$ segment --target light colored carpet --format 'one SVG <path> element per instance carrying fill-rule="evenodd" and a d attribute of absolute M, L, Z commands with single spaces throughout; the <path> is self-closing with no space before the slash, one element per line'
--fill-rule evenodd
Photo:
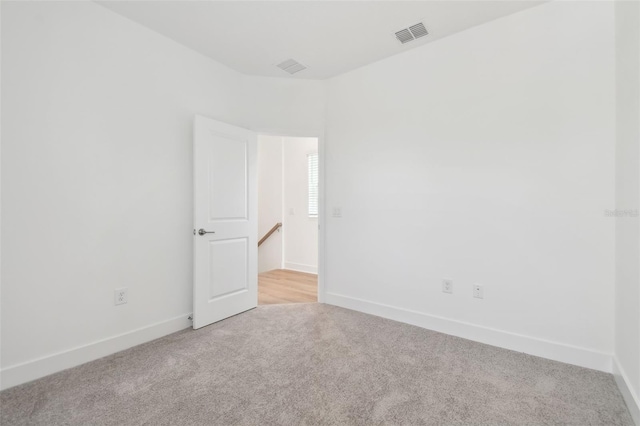
<path fill-rule="evenodd" d="M 186 330 L 129 350 L 0 393 L 1 424 L 92 425 L 394 425 L 633 425 L 632 421 L 611 375 L 493 347 L 356 312 L 321 304 L 263 306 L 197 331 Z"/>

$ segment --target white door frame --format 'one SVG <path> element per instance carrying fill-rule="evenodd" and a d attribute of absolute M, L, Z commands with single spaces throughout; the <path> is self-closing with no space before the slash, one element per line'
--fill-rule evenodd
<path fill-rule="evenodd" d="M 325 265 L 325 233 L 326 229 L 325 188 L 325 139 L 323 133 L 308 132 L 290 131 L 280 131 L 271 129 L 267 130 L 262 130 L 254 128 L 248 128 L 259 136 L 287 137 L 294 138 L 316 138 L 318 141 L 319 176 L 318 177 L 318 241 L 318 284 L 317 291 L 319 303 L 324 303 L 326 292 Z"/>

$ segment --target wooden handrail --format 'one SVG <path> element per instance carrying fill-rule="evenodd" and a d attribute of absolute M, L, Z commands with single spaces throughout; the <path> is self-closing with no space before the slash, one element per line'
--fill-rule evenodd
<path fill-rule="evenodd" d="M 282 226 L 282 223 L 278 223 L 272 227 L 259 241 L 258 243 L 258 247 L 266 240 L 277 230 Z"/>

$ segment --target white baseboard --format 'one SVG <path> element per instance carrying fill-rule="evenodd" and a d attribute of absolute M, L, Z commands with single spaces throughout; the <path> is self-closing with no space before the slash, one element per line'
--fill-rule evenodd
<path fill-rule="evenodd" d="M 636 425 L 640 426 L 640 396 L 636 394 L 630 386 L 628 377 L 618 361 L 617 357 L 613 356 L 613 373 L 614 377 L 631 415 Z"/>
<path fill-rule="evenodd" d="M 413 325 L 439 332 L 486 344 L 566 363 L 610 373 L 612 369 L 612 355 L 588 349 L 491 328 L 415 311 L 327 292 L 325 296 L 325 303 L 342 307 Z"/>
<path fill-rule="evenodd" d="M 184 329 L 191 326 L 191 322 L 188 318 L 190 314 L 186 313 L 179 316 L 125 333 L 71 349 L 8 367 L 0 370 L 0 389 L 5 389 L 50 375 L 57 372 L 80 365 L 147 342 Z"/>
<path fill-rule="evenodd" d="M 304 272 L 313 274 L 317 274 L 318 272 L 318 267 L 314 265 L 310 265 L 294 263 L 290 262 L 284 262 L 284 269 L 296 271 L 300 272 Z"/>

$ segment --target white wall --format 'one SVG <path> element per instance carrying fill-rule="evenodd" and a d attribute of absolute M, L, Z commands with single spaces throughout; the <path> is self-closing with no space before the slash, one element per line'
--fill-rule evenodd
<path fill-rule="evenodd" d="M 283 193 L 283 150 L 282 137 L 259 135 L 258 141 L 258 238 L 262 238 L 276 223 L 282 223 Z M 281 229 L 270 236 L 258 249 L 258 273 L 282 268 L 283 260 L 283 241 Z"/>
<path fill-rule="evenodd" d="M 615 372 L 628 405 L 638 424 L 640 423 L 640 229 L 638 217 L 624 216 L 626 210 L 637 211 L 640 207 L 640 173 L 639 169 L 640 155 L 640 2 L 617 1 L 616 6 L 616 81 L 617 85 L 616 158 L 616 195 L 615 206 L 623 216 L 616 218 L 616 279 L 615 296 Z"/>
<path fill-rule="evenodd" d="M 284 268 L 311 273 L 318 273 L 318 217 L 308 217 L 308 154 L 318 153 L 318 140 L 314 138 L 304 138 L 284 137 L 283 141 L 284 209 Z"/>
<path fill-rule="evenodd" d="M 327 301 L 477 340 L 607 371 L 613 346 L 614 221 L 603 213 L 614 205 L 614 26 L 613 5 L 605 2 L 553 2 L 488 23 L 332 79 L 329 84 L 326 141 L 326 213 L 329 217 L 333 207 L 342 207 L 342 218 L 327 218 L 326 267 Z M 441 278 L 454 279 L 454 295 L 441 293 Z M 484 284 L 484 300 L 472 299 L 473 283 Z"/>
<path fill-rule="evenodd" d="M 185 318 L 191 311 L 191 252 L 192 206 L 191 131 L 193 115 L 199 113 L 230 122 L 237 121 L 239 106 L 233 93 L 240 87 L 239 75 L 91 3 L 3 3 L 2 99 L 3 107 L 2 207 L 3 299 L 2 314 L 3 368 L 173 318 L 181 326 L 189 325 Z M 116 287 L 128 287 L 129 304 L 114 308 L 113 293 Z"/>
<path fill-rule="evenodd" d="M 267 134 L 321 137 L 324 133 L 324 124 L 326 96 L 326 81 L 243 76 L 242 82 L 241 101 L 244 107 L 242 113 L 244 125 L 260 133 Z"/>
<path fill-rule="evenodd" d="M 281 131 L 312 135 L 323 127 L 324 84 L 301 81 L 283 83 L 243 76 L 168 39 L 91 2 L 2 2 L 2 267 L 2 387 L 6 387 L 48 374 L 191 325 L 187 320 L 192 304 L 192 122 L 195 113 L 256 129 L 272 126 Z M 113 303 L 114 288 L 129 287 L 129 304 L 116 307 Z"/>

